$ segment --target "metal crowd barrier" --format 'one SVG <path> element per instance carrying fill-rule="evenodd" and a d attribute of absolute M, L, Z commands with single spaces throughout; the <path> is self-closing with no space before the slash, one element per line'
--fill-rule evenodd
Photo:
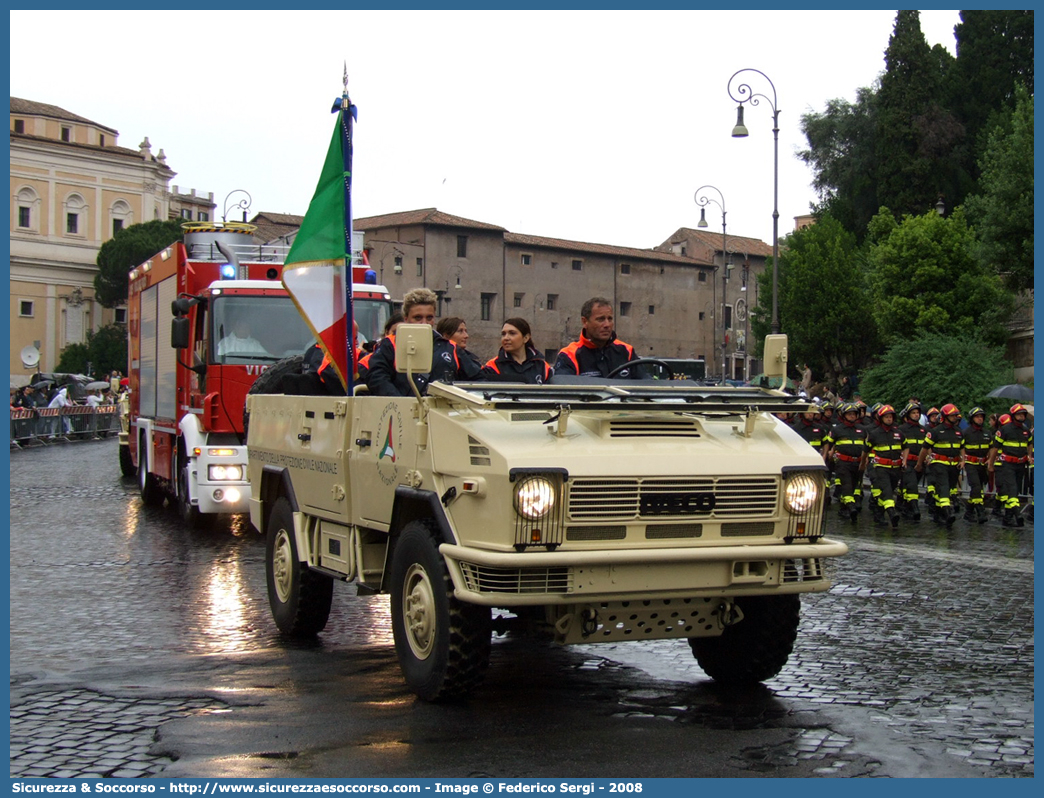
<path fill-rule="evenodd" d="M 78 405 L 62 408 L 10 408 L 10 447 L 19 448 L 80 440 L 96 440 L 100 438 L 115 436 L 120 430 L 118 407 L 114 405 L 103 405 L 96 407 Z"/>

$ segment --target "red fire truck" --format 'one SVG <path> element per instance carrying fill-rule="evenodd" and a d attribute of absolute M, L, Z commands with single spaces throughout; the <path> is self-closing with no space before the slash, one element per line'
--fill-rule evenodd
<path fill-rule="evenodd" d="M 278 360 L 303 353 L 315 340 L 280 281 L 288 245 L 255 244 L 252 224 L 227 223 L 186 223 L 184 241 L 170 246 L 130 272 L 128 301 L 129 369 L 130 389 L 127 432 L 121 435 L 121 467 L 137 474 L 142 500 L 154 506 L 169 498 L 187 522 L 198 522 L 217 514 L 247 512 L 250 495 L 243 415 L 246 394 L 259 375 Z M 388 290 L 376 283 L 376 273 L 362 265 L 353 267 L 353 309 L 362 342 L 379 337 L 393 308 Z M 171 325 L 162 323 L 173 313 Z"/>

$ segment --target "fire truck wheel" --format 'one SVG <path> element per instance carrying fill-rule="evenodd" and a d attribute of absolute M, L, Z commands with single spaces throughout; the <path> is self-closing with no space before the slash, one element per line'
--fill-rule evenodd
<path fill-rule="evenodd" d="M 696 660 L 705 673 L 719 683 L 731 685 L 753 684 L 771 678 L 779 673 L 788 660 L 796 638 L 800 612 L 800 597 L 796 594 L 775 596 L 739 597 L 736 602 L 743 612 L 743 619 L 734 625 L 726 627 L 721 636 L 689 638 L 689 642 Z"/>
<path fill-rule="evenodd" d="M 422 700 L 433 701 L 463 698 L 481 683 L 488 665 L 491 645 L 491 615 L 490 608 L 463 602 L 455 597 L 449 574 L 430 523 L 414 520 L 404 527 L 395 545 L 391 563 L 390 604 L 395 648 L 406 683 Z"/>
<path fill-rule="evenodd" d="M 187 525 L 191 526 L 202 527 L 214 517 L 210 514 L 201 513 L 197 505 L 193 505 L 190 500 L 189 485 L 189 464 L 183 455 L 178 462 L 178 477 L 176 503 L 178 513 L 182 521 Z"/>
<path fill-rule="evenodd" d="M 162 504 L 165 497 L 164 492 L 158 483 L 157 478 L 149 472 L 149 467 L 146 449 L 143 442 L 139 446 L 139 453 L 138 474 L 139 490 L 143 503 L 147 506 L 158 506 Z"/>
<path fill-rule="evenodd" d="M 124 477 L 133 477 L 137 474 L 130 451 L 129 445 L 119 445 L 119 459 L 121 472 Z"/>
<path fill-rule="evenodd" d="M 300 354 L 285 358 L 273 364 L 262 373 L 248 390 L 248 395 L 255 394 L 270 394 L 278 392 L 279 385 L 285 375 L 296 374 L 301 374 L 303 370 L 304 355 Z M 244 440 L 247 434 L 249 423 L 249 411 L 244 403 L 243 420 Z"/>
<path fill-rule="evenodd" d="M 295 637 L 313 637 L 325 627 L 332 607 L 333 579 L 308 568 L 307 564 L 300 561 L 294 533 L 293 515 L 290 503 L 285 497 L 279 497 L 273 505 L 267 525 L 266 567 L 269 601 L 276 625 L 282 633 Z"/>

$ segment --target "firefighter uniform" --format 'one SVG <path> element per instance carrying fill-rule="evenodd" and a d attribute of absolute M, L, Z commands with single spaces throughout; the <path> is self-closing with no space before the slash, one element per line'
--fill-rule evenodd
<path fill-rule="evenodd" d="M 987 519 L 984 503 L 984 490 L 988 482 L 988 472 L 987 467 L 991 438 L 990 430 L 984 429 L 985 411 L 980 407 L 975 407 L 969 413 L 969 425 L 964 431 L 965 448 L 964 469 L 969 491 L 968 502 L 964 516 L 964 520 L 986 523 Z"/>
<path fill-rule="evenodd" d="M 1004 508 L 1002 523 L 1006 526 L 1022 526 L 1024 522 L 1018 511 L 1020 503 L 1019 486 L 1023 484 L 1032 453 L 1033 439 L 1032 432 L 1025 424 L 1027 411 L 1024 406 L 1017 404 L 1011 408 L 1009 422 L 998 429 L 991 446 L 989 467 L 996 473 L 997 495 Z"/>
<path fill-rule="evenodd" d="M 899 513 L 895 506 L 895 494 L 900 485 L 905 452 L 902 434 L 894 424 L 895 412 L 891 405 L 883 405 L 876 409 L 877 422 L 868 429 L 865 447 L 868 456 L 872 456 L 874 463 L 871 472 L 871 503 L 875 523 L 884 523 L 886 515 L 894 530 L 899 525 Z"/>
<path fill-rule="evenodd" d="M 907 453 L 902 475 L 902 515 L 915 522 L 920 521 L 919 494 L 919 484 L 921 476 L 916 469 L 917 460 L 924 441 L 926 430 L 920 423 L 921 407 L 910 402 L 903 410 L 901 416 L 904 420 L 898 428 L 903 438 L 903 447 Z"/>
<path fill-rule="evenodd" d="M 956 518 L 954 503 L 959 491 L 959 478 L 963 452 L 964 440 L 963 433 L 957 426 L 960 416 L 958 408 L 952 404 L 945 404 L 941 411 L 943 422 L 927 431 L 918 464 L 922 467 L 927 463 L 928 484 L 933 490 L 935 496 L 934 519 L 951 527 Z"/>
<path fill-rule="evenodd" d="M 859 505 L 856 498 L 862 495 L 861 479 L 862 469 L 866 459 L 865 449 L 866 429 L 858 420 L 859 409 L 856 405 L 849 403 L 841 408 L 841 421 L 834 426 L 825 440 L 830 447 L 830 455 L 835 463 L 835 471 L 840 482 L 840 501 L 839 514 L 842 519 L 850 519 L 854 524 L 858 517 Z"/>

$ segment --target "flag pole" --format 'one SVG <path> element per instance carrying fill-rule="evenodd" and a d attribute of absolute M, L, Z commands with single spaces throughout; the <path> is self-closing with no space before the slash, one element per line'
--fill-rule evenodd
<path fill-rule="evenodd" d="M 335 112 L 339 107 L 342 137 L 341 144 L 343 167 L 345 262 L 347 361 L 345 379 L 347 395 L 352 396 L 354 387 L 355 349 L 354 334 L 354 316 L 352 286 L 353 280 L 352 246 L 353 230 L 353 218 L 351 200 L 352 168 L 353 145 L 352 140 L 352 122 L 357 113 L 356 107 L 351 104 L 347 87 L 348 83 L 347 67 L 345 62 L 343 80 L 343 93 L 334 106 Z"/>

